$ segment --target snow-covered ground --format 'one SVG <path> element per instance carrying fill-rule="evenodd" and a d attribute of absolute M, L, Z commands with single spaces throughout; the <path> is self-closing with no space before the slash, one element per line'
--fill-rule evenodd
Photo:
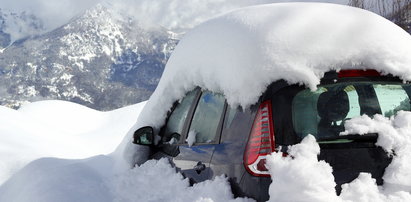
<path fill-rule="evenodd" d="M 41 158 L 30 163 L 0 186 L 0 201 L 26 202 L 30 201 L 53 202 L 101 202 L 122 201 L 126 202 L 137 201 L 202 201 L 206 202 L 215 201 L 253 201 L 245 197 L 234 199 L 227 179 L 222 176 L 190 187 L 188 180 L 175 170 L 166 159 L 148 161 L 140 166 L 130 169 L 116 170 L 116 155 L 108 155 L 99 155 L 83 159 Z M 390 201 L 394 202 L 411 200 L 410 189 L 411 176 L 408 174 L 411 169 L 409 154 L 411 138 L 411 112 L 399 112 L 398 116 L 390 120 L 377 115 L 374 119 L 364 116 L 353 119 L 347 123 L 347 133 L 361 133 L 380 132 L 381 136 L 377 142 L 388 151 L 394 151 L 396 155 L 388 173 L 383 178 L 389 183 L 379 188 L 369 174 L 364 173 L 351 183 L 343 186 L 342 195 L 336 196 L 334 189 L 335 185 L 331 167 L 323 161 L 317 161 L 317 154 L 321 151 L 313 136 L 307 136 L 302 143 L 294 146 L 289 151 L 290 157 L 285 157 L 280 153 L 274 153 L 268 160 L 269 169 L 274 181 L 270 187 L 270 201 L 276 201 L 327 202 L 331 201 L 344 202 L 361 202 L 372 201 L 383 202 Z M 95 111 L 70 103 L 48 101 L 43 103 L 54 105 L 56 111 L 50 111 L 41 103 L 30 104 L 26 115 L 37 117 L 35 112 L 44 111 L 41 120 L 47 120 L 53 123 L 64 120 L 79 131 L 86 125 L 82 123 L 84 117 L 90 118 L 95 115 Z M 118 121 L 111 120 L 109 126 L 126 129 L 116 115 L 127 117 L 138 114 L 143 103 L 111 112 L 107 112 L 108 116 Z M 73 110 L 80 121 L 52 116 L 62 110 L 67 112 Z M 99 141 L 87 141 L 87 133 L 83 133 L 86 137 L 83 143 L 78 139 L 79 143 L 99 144 Z M 24 152 L 14 156 L 16 161 L 25 154 Z M 50 146 L 51 142 L 40 143 L 44 148 Z M 25 126 L 14 127 L 10 124 L 9 128 L 20 129 Z M 103 153 L 103 150 L 94 150 L 94 154 Z M 56 156 L 54 152 L 50 150 L 48 155 Z M 108 135 L 108 132 L 101 132 L 100 136 Z M 41 148 L 31 148 L 33 152 Z M 19 148 L 15 148 L 10 151 L 19 151 Z M 2 108 L 1 112 L 9 110 Z M 90 130 L 86 127 L 84 131 Z"/>
<path fill-rule="evenodd" d="M 75 158 L 84 158 L 101 154 L 108 154 L 114 151 L 130 128 L 135 122 L 145 102 L 109 112 L 101 112 L 73 103 L 62 101 L 42 101 L 24 105 L 23 107 L 18 110 L 11 109 L 6 107 L 0 106 L 0 160 L 0 184 L 6 180 L 13 174 L 31 161 L 42 157 Z"/>
<path fill-rule="evenodd" d="M 0 186 L 0 201 L 100 201 L 249 201 L 246 197 L 234 199 L 226 178 L 220 177 L 191 186 L 166 160 L 150 160 L 134 168 L 135 163 L 147 160 L 146 147 L 131 144 L 131 137 L 136 128 L 151 125 L 157 129 L 164 123 L 167 112 L 174 102 L 196 86 L 225 94 L 230 105 L 246 107 L 256 102 L 263 91 L 271 82 L 281 79 L 315 89 L 324 73 L 330 70 L 373 68 L 384 74 L 393 74 L 407 81 L 411 80 L 411 36 L 392 23 L 370 12 L 338 5 L 307 4 L 284 4 L 257 6 L 238 10 L 207 22 L 188 33 L 178 45 L 168 63 L 158 88 L 142 110 L 136 123 L 139 105 L 111 112 L 103 113 L 66 103 L 44 102 L 31 104 L 17 111 L 1 107 L 3 115 L 0 130 L 6 143 L 17 147 L 5 147 L 4 156 L 12 164 L 15 160 L 24 159 L 21 165 L 39 157 L 82 158 L 76 159 L 41 158 L 30 163 Z M 339 202 L 376 201 L 410 201 L 411 164 L 410 153 L 411 112 L 399 112 L 397 116 L 387 119 L 377 116 L 373 119 L 361 117 L 347 121 L 347 133 L 380 132 L 378 144 L 395 156 L 384 177 L 387 183 L 379 188 L 369 174 L 361 174 L 356 180 L 343 186 L 342 194 L 338 197 L 334 190 L 334 180 L 331 173 L 332 169 L 326 162 L 317 160 L 317 154 L 321 151 L 313 136 L 308 136 L 299 144 L 292 147 L 289 152 L 292 157 L 285 157 L 280 153 L 273 153 L 268 159 L 269 170 L 273 180 L 269 191 L 271 201 L 335 201 Z"/>

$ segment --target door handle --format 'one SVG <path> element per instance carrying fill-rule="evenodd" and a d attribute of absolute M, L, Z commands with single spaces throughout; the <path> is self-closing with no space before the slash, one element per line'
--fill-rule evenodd
<path fill-rule="evenodd" d="M 200 160 L 195 167 L 194 165 L 194 168 L 193 169 L 197 172 L 195 173 L 199 174 L 206 169 L 205 163 L 204 165 Z"/>

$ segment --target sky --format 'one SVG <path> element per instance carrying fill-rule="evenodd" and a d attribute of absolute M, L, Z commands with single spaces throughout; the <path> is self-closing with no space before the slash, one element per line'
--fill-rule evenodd
<path fill-rule="evenodd" d="M 74 16 L 82 12 L 96 3 L 101 0 L 60 0 L 56 1 L 42 0 L 0 0 L 0 8 L 10 10 L 16 12 L 20 12 L 25 11 L 29 13 L 33 13 L 45 22 L 43 23 L 48 27 L 56 27 L 69 20 Z"/>
<path fill-rule="evenodd" d="M 117 9 L 122 13 L 126 13 L 142 22 L 150 24 L 156 24 L 167 28 L 177 32 L 183 32 L 197 25 L 206 20 L 234 9 L 246 6 L 277 2 L 299 1 L 297 0 L 61 0 L 57 1 L 41 0 L 0 0 L 0 8 L 16 12 L 20 12 L 24 11 L 35 14 L 38 18 L 42 20 L 45 30 L 49 31 L 65 24 L 72 18 L 80 14 L 97 3 L 102 3 Z M 347 4 L 348 0 L 316 0 L 323 2 L 329 2 Z M 316 1 L 314 0 L 304 0 L 307 1 Z"/>

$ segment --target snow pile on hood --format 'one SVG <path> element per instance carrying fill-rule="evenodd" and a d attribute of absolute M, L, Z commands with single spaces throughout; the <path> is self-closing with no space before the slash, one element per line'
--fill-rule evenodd
<path fill-rule="evenodd" d="M 237 10 L 209 21 L 188 32 L 179 43 L 170 58 L 158 86 L 145 107 L 137 123 L 131 130 L 118 150 L 120 152 L 124 150 L 124 145 L 128 144 L 124 152 L 132 165 L 135 160 L 131 160 L 138 147 L 131 144 L 132 133 L 140 127 L 149 125 L 158 128 L 164 123 L 167 111 L 171 108 L 173 102 L 182 98 L 186 92 L 198 86 L 216 92 L 222 92 L 231 106 L 239 105 L 246 107 L 257 102 L 258 98 L 270 83 L 277 80 L 283 79 L 290 83 L 304 84 L 314 90 L 324 73 L 330 70 L 349 69 L 357 68 L 362 69 L 368 68 L 375 69 L 384 74 L 393 74 L 405 80 L 411 80 L 411 36 L 399 27 L 382 17 L 370 12 L 356 8 L 336 4 L 314 3 L 280 3 L 249 7 Z"/>
<path fill-rule="evenodd" d="M 0 160 L 0 184 L 24 166 L 29 162 L 42 157 L 77 158 L 84 158 L 101 154 L 108 154 L 113 152 L 135 121 L 145 102 L 116 110 L 108 112 L 101 112 L 73 103 L 62 101 L 42 101 L 25 105 L 18 110 L 11 109 L 6 107 L 0 106 Z"/>

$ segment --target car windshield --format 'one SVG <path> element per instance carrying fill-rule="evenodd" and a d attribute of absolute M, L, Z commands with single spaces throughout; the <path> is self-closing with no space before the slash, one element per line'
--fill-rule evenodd
<path fill-rule="evenodd" d="M 344 131 L 344 122 L 351 118 L 365 114 L 369 116 L 380 114 L 389 117 L 401 110 L 410 111 L 410 104 L 411 88 L 410 84 L 375 82 L 352 82 L 350 83 L 339 83 L 319 86 L 316 91 L 304 90 L 296 94 L 292 101 L 292 120 L 294 129 L 297 135 L 301 138 L 309 134 L 314 135 L 318 140 L 325 139 L 331 139 L 339 136 L 340 132 Z"/>

